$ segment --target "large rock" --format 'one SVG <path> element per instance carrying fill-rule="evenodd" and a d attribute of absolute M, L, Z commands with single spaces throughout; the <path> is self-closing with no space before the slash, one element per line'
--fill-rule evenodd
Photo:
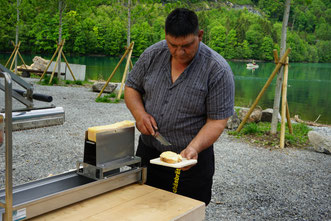
<path fill-rule="evenodd" d="M 43 57 L 35 56 L 33 59 L 33 64 L 31 66 L 32 69 L 44 71 L 45 70 L 47 66 L 49 61 L 42 58 Z"/>
<path fill-rule="evenodd" d="M 247 120 L 246 123 L 257 122 L 261 121 L 262 113 L 262 109 L 260 108 L 255 108 Z M 249 111 L 249 108 L 243 108 L 241 109 L 240 109 L 239 113 L 239 117 L 240 121 L 244 121 L 243 120 Z"/>
<path fill-rule="evenodd" d="M 238 128 L 238 125 L 239 127 L 241 121 L 240 120 L 238 117 L 237 113 L 235 112 L 234 111 L 234 115 L 233 115 L 228 119 L 227 126 L 228 129 L 233 130 L 237 128 Z"/>
<path fill-rule="evenodd" d="M 273 109 L 269 108 L 262 111 L 261 121 L 264 122 L 270 122 L 272 121 Z M 278 117 L 277 117 L 279 122 L 281 121 L 281 117 L 280 113 L 278 113 Z"/>
<path fill-rule="evenodd" d="M 269 108 L 262 111 L 261 121 L 264 122 L 271 122 L 272 120 L 273 109 Z"/>
<path fill-rule="evenodd" d="M 93 92 L 100 92 L 104 86 L 106 82 L 95 82 L 92 87 Z M 109 83 L 106 88 L 105 88 L 103 92 L 106 93 L 110 93 L 115 92 L 113 91 L 117 88 L 117 84 Z"/>
<path fill-rule="evenodd" d="M 325 153 L 331 154 L 331 136 L 325 135 L 321 133 L 319 133 L 315 131 L 309 131 L 308 133 L 308 137 L 310 142 L 313 146 L 315 150 L 315 151 Z"/>
<path fill-rule="evenodd" d="M 16 67 L 19 69 L 33 69 L 31 66 L 22 64 L 22 65 Z"/>

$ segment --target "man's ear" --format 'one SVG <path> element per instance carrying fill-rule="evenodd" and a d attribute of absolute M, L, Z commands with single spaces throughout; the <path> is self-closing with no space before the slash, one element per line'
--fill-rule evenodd
<path fill-rule="evenodd" d="M 204 31 L 201 29 L 200 31 L 199 29 L 198 35 L 199 41 L 202 41 L 202 39 Z"/>

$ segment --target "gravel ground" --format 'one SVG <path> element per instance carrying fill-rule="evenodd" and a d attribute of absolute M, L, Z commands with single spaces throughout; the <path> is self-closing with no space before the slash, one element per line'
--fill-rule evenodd
<path fill-rule="evenodd" d="M 214 179 L 212 202 L 206 208 L 206 220 L 210 221 L 223 220 L 331 220 L 331 156 L 315 152 L 310 147 L 303 149 L 270 150 L 244 143 L 230 136 L 225 132 L 215 144 L 216 168 Z M 64 125 L 21 131 L 13 133 L 13 169 L 14 185 L 20 184 L 45 177 L 51 174 L 57 174 L 75 168 L 75 162 L 83 158 L 84 134 L 88 127 L 109 124 L 124 120 L 134 120 L 124 103 L 114 104 L 97 103 L 93 100 L 98 96 L 87 87 L 73 87 L 45 86 L 35 85 L 35 92 L 52 95 L 54 99 L 53 104 L 64 108 L 66 119 Z M 0 151 L 0 188 L 4 188 L 4 146 Z M 313 128 L 330 134 L 330 128 Z M 3 107 L 3 93 L 0 93 L 0 106 Z M 37 106 L 46 104 L 36 102 Z M 19 106 L 15 101 L 13 106 Z M 138 137 L 138 132 L 136 132 L 136 140 Z"/>

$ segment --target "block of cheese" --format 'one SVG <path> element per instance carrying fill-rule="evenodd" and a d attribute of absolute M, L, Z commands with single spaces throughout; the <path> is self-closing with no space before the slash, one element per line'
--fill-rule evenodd
<path fill-rule="evenodd" d="M 110 131 L 116 129 L 128 127 L 130 127 L 134 126 L 134 122 L 127 120 L 119 122 L 110 125 L 98 126 L 96 126 L 88 128 L 88 140 L 96 142 L 96 134 L 101 132 Z"/>

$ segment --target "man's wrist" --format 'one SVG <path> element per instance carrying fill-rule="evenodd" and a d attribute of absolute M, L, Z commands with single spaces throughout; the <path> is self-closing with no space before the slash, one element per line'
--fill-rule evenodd
<path fill-rule="evenodd" d="M 189 144 L 187 148 L 193 150 L 191 151 L 195 151 L 198 155 L 200 153 L 199 149 L 201 149 L 196 146 L 191 144 Z"/>

